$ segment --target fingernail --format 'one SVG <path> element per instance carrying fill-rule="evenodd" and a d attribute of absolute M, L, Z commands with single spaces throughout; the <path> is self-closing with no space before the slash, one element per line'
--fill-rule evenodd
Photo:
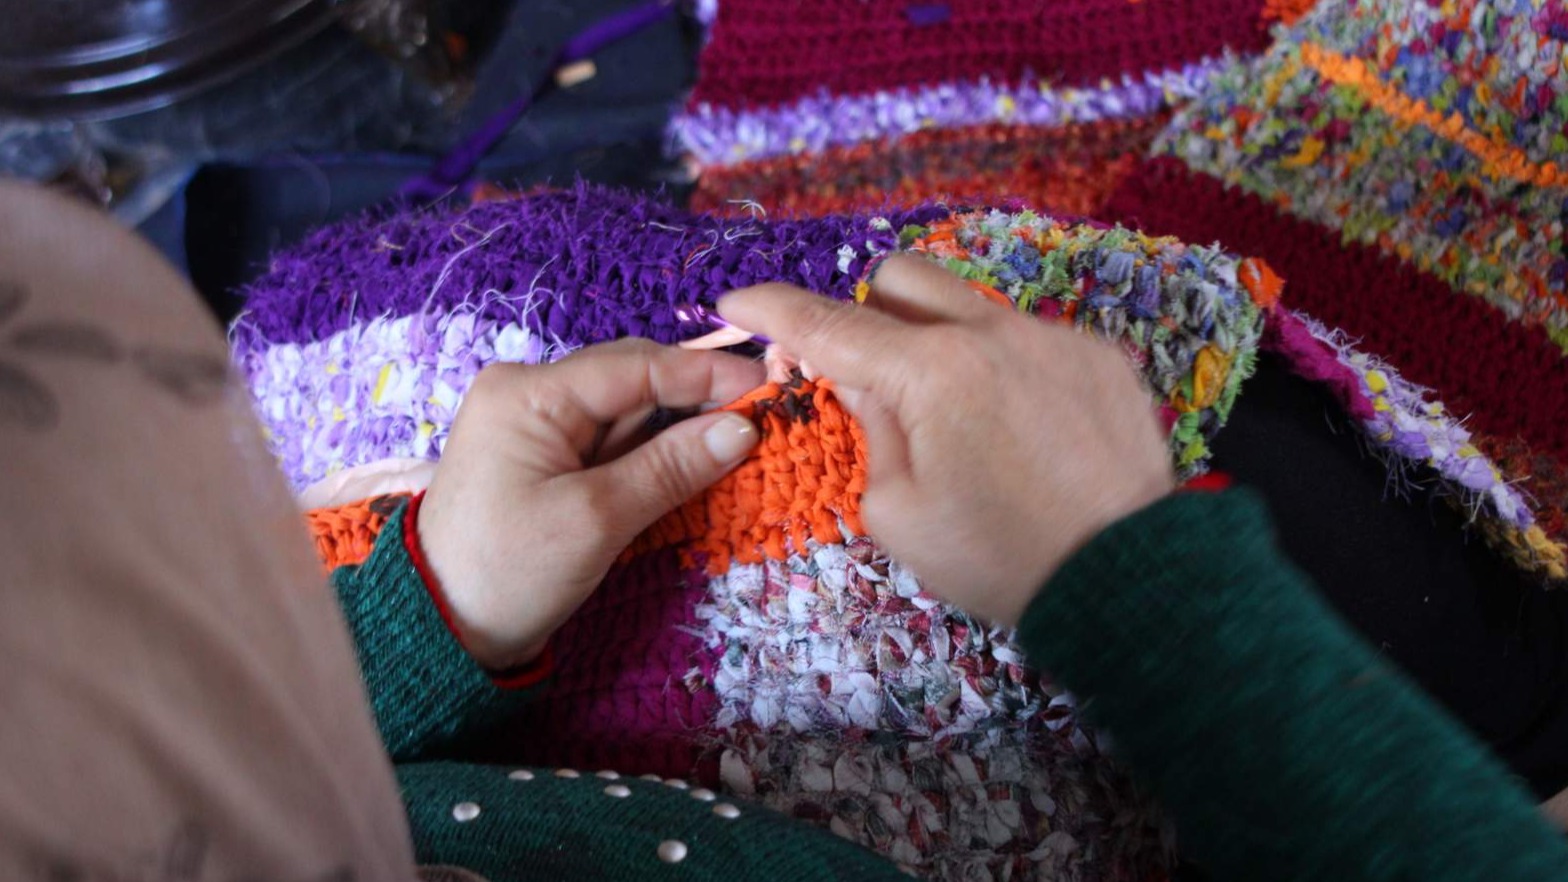
<path fill-rule="evenodd" d="M 754 424 L 748 419 L 738 414 L 727 414 L 704 431 L 703 438 L 704 444 L 715 459 L 722 462 L 736 461 L 744 457 L 758 442 L 759 434 Z"/>

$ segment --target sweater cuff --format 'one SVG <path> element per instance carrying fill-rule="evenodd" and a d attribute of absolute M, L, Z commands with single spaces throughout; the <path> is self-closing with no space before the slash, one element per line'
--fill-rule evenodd
<path fill-rule="evenodd" d="M 436 577 L 423 552 L 418 532 L 418 517 L 426 492 L 421 491 L 410 499 L 403 512 L 403 547 L 419 576 L 428 595 L 452 637 L 462 646 L 462 635 L 457 627 L 448 601 Z M 539 656 L 526 664 L 503 671 L 486 671 L 493 683 L 502 689 L 524 689 L 537 685 L 547 679 L 553 669 L 553 651 L 547 643 Z"/>
<path fill-rule="evenodd" d="M 1215 600 L 1208 580 L 1171 575 L 1214 572 L 1218 560 L 1238 565 L 1253 564 L 1253 558 L 1272 549 L 1271 523 L 1262 503 L 1251 490 L 1231 490 L 1196 482 L 1103 530 L 1069 559 L 1033 599 L 1021 618 L 1018 630 L 1024 643 L 1049 649 L 1047 657 L 1035 661 L 1048 669 L 1055 663 L 1075 664 L 1080 659 L 1106 656 L 1120 650 L 1139 655 L 1145 636 L 1127 631 L 1144 623 L 1157 632 L 1162 646 L 1171 640 L 1170 626 L 1193 617 L 1181 613 L 1208 606 Z"/>
<path fill-rule="evenodd" d="M 501 690 L 464 649 L 443 620 L 411 556 L 404 536 L 406 506 L 389 518 L 364 565 L 338 568 L 331 577 L 353 638 L 367 692 L 387 750 L 398 761 L 415 758 L 470 731 L 493 724 L 523 708 L 532 692 L 527 689 Z"/>
<path fill-rule="evenodd" d="M 1265 507 L 1251 491 L 1175 494 L 1106 529 L 1068 561 L 1027 608 L 1018 629 L 1031 661 L 1078 695 L 1089 718 L 1113 736 L 1117 755 L 1136 771 L 1182 828 L 1183 851 L 1215 878 L 1443 880 L 1484 865 L 1493 880 L 1560 876 L 1565 849 L 1502 769 L 1466 732 L 1343 624 L 1300 573 L 1278 553 Z"/>

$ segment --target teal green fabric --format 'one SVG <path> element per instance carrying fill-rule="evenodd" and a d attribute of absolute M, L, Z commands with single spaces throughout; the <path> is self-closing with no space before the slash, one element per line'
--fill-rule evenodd
<path fill-rule="evenodd" d="M 1250 492 L 1176 495 L 1113 526 L 1077 553 L 1033 601 L 1019 628 L 1031 660 L 1077 692 L 1091 717 L 1111 732 L 1118 755 L 1156 791 L 1178 824 L 1182 852 L 1215 880 L 1511 880 L 1568 878 L 1568 848 L 1485 750 L 1342 625 L 1275 548 L 1265 508 Z M 398 768 L 418 857 L 425 864 L 463 866 L 496 882 L 566 879 L 876 880 L 902 878 L 891 863 L 817 828 L 726 797 L 740 817 L 726 820 L 690 791 L 642 780 L 616 780 L 464 764 L 403 762 Z M 392 517 L 363 568 L 340 570 L 334 578 L 355 636 L 378 723 L 395 758 L 407 759 L 514 710 L 528 697 L 495 688 L 448 633 L 402 546 L 401 517 Z M 660 844 L 682 842 L 687 856 L 676 864 L 660 859 Z"/>
<path fill-rule="evenodd" d="M 1486 750 L 1345 626 L 1276 549 L 1266 508 L 1248 491 L 1177 495 L 1111 527 L 1073 557 L 1028 608 L 1019 630 L 1032 662 L 1051 672 L 1083 699 L 1090 719 L 1110 732 L 1116 754 L 1141 777 L 1176 820 L 1182 853 L 1219 880 L 1511 880 L 1568 878 L 1568 847 Z"/>
<path fill-rule="evenodd" d="M 720 797 L 706 802 L 707 793 L 638 779 L 607 780 L 586 772 L 575 778 L 560 778 L 547 769 L 530 769 L 531 781 L 511 778 L 512 768 L 441 763 L 403 765 L 397 770 L 408 808 L 418 859 L 422 864 L 462 866 L 497 882 L 553 880 L 688 880 L 793 882 L 797 880 L 904 880 L 909 878 L 884 859 L 825 830 L 746 803 Z M 660 858 L 660 846 L 667 841 L 685 846 L 685 858 L 673 863 Z M 454 812 L 464 802 L 479 812 L 464 822 Z M 736 818 L 725 818 L 714 812 L 722 804 L 738 810 Z M 628 795 L 614 796 L 605 789 L 624 787 Z"/>
<path fill-rule="evenodd" d="M 501 690 L 459 644 L 439 614 L 403 544 L 404 503 L 388 520 L 364 564 L 335 569 L 332 580 L 353 637 L 370 703 L 386 747 L 394 762 L 418 759 L 517 712 L 537 689 Z"/>

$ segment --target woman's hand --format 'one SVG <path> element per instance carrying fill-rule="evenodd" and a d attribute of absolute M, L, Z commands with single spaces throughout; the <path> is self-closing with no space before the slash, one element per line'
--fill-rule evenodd
<path fill-rule="evenodd" d="M 741 328 L 763 334 L 834 382 L 841 399 L 868 433 L 869 485 L 861 510 L 868 529 L 894 557 L 911 566 L 932 591 L 985 619 L 1015 624 L 1037 589 L 1069 556 L 1102 529 L 1169 493 L 1175 481 L 1150 399 L 1121 352 L 1108 344 L 989 303 L 956 277 L 921 258 L 902 256 L 885 261 L 873 280 L 870 308 L 844 305 L 786 285 L 765 285 L 735 293 L 719 301 L 721 315 Z"/>
<path fill-rule="evenodd" d="M 525 664 L 541 652 L 549 637 L 596 588 L 619 553 L 646 527 L 739 465 L 759 438 L 750 420 L 727 412 L 695 416 L 651 437 L 645 426 L 656 408 L 685 409 L 728 402 L 764 382 L 762 365 L 732 355 L 664 348 L 643 340 L 628 340 L 584 350 L 547 366 L 497 365 L 482 371 L 466 396 L 419 514 L 419 539 L 466 648 L 483 667 L 498 671 Z"/>

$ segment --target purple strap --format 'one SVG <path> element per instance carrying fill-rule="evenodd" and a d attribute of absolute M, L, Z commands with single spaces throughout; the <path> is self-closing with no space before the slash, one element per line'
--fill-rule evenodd
<path fill-rule="evenodd" d="M 947 23 L 951 18 L 951 9 L 947 3 L 919 3 L 908 6 L 905 11 L 907 17 L 911 24 L 917 27 L 927 27 Z"/>
<path fill-rule="evenodd" d="M 469 182 L 481 160 L 502 140 L 531 105 L 551 87 L 554 79 L 548 74 L 531 92 L 523 95 L 499 111 L 442 157 L 428 172 L 405 183 L 398 194 L 413 203 L 426 203 L 441 198 Z M 671 16 L 675 9 L 670 0 L 651 0 L 599 21 L 572 37 L 555 57 L 550 67 L 551 74 L 564 65 L 588 58 L 607 46 Z"/>

